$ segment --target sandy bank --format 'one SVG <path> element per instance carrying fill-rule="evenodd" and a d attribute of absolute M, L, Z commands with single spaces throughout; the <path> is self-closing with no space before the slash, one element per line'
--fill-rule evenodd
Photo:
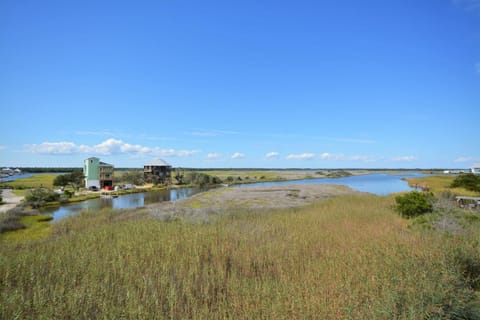
<path fill-rule="evenodd" d="M 4 204 L 0 205 L 0 213 L 2 213 L 14 208 L 19 204 L 20 204 L 24 197 L 18 196 L 13 193 L 12 190 L 8 189 L 3 189 L 1 195 L 3 199 L 4 203 Z"/>
<path fill-rule="evenodd" d="M 189 217 L 202 220 L 207 219 L 209 214 L 222 214 L 231 212 L 240 209 L 245 210 L 257 210 L 280 209 L 304 206 L 332 196 L 357 193 L 358 192 L 343 186 L 325 185 L 289 185 L 287 186 L 261 187 L 235 188 L 221 188 L 198 194 L 187 199 L 171 202 L 166 202 L 148 205 L 146 209 L 150 215 L 165 220 L 177 217 Z"/>

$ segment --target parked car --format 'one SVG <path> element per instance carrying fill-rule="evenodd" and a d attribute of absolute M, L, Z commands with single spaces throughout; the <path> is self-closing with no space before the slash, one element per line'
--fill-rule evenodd
<path fill-rule="evenodd" d="M 90 186 L 88 189 L 88 190 L 93 191 L 98 191 L 98 188 L 95 186 Z"/>

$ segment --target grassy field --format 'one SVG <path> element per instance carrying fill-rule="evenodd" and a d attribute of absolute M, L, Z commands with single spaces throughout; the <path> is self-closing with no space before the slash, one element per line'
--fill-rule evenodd
<path fill-rule="evenodd" d="M 51 215 L 34 215 L 32 216 L 25 216 L 20 218 L 19 222 L 24 225 L 27 229 L 22 229 L 12 232 L 7 232 L 0 234 L 0 243 L 16 243 L 48 238 L 50 235 L 51 229 L 51 225 L 47 222 L 53 219 Z"/>
<path fill-rule="evenodd" d="M 0 247 L 0 318 L 81 319 L 104 318 L 142 319 L 174 318 L 213 319 L 223 318 L 240 319 L 426 319 L 449 319 L 452 314 L 467 315 L 467 310 L 473 310 L 474 292 L 466 285 L 465 274 L 460 266 L 463 257 L 479 258 L 478 245 L 473 245 L 469 235 L 455 237 L 408 227 L 410 223 L 392 211 L 393 198 L 368 195 L 348 195 L 328 199 L 304 208 L 264 212 L 239 210 L 213 217 L 206 223 L 195 223 L 182 219 L 163 222 L 140 215 L 135 219 L 126 219 L 132 212 L 118 211 L 86 212 L 78 216 L 67 218 L 53 225 L 51 234 L 42 240 L 28 243 L 3 243 Z"/>
<path fill-rule="evenodd" d="M 445 191 L 453 192 L 455 195 L 474 196 L 480 196 L 479 192 L 470 191 L 463 188 L 449 188 L 456 176 L 446 175 L 439 175 L 437 176 L 429 176 L 417 178 L 412 178 L 406 179 L 411 187 L 416 184 L 429 186 L 433 192 L 438 193 Z"/>
<path fill-rule="evenodd" d="M 36 174 L 26 178 L 21 178 L 13 181 L 0 183 L 0 187 L 10 187 L 16 189 L 28 189 L 32 188 L 41 187 L 53 188 L 53 182 L 57 174 Z"/>

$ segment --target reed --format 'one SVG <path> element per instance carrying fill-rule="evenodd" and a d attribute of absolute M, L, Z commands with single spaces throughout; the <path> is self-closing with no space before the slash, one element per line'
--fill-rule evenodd
<path fill-rule="evenodd" d="M 392 211 L 393 198 L 364 195 L 351 195 L 329 199 L 305 208 L 265 212 L 234 210 L 210 218 L 208 222 L 193 222 L 183 219 L 163 222 L 141 215 L 136 219 L 125 219 L 123 211 L 86 212 L 53 225 L 52 236 L 45 240 L 22 244 L 5 243 L 0 248 L 0 318 L 82 319 L 103 318 L 148 319 L 174 318 L 213 319 L 223 318 L 242 319 L 270 318 L 275 319 L 420 319 L 443 315 L 469 301 L 471 292 L 459 285 L 462 278 L 453 256 L 461 249 L 467 251 L 466 240 L 408 228 L 407 222 Z"/>
<path fill-rule="evenodd" d="M 42 187 L 52 188 L 54 179 L 58 175 L 54 174 L 36 174 L 26 178 L 20 178 L 13 181 L 5 182 L 0 183 L 0 187 L 8 187 L 16 189 L 28 189 Z"/>

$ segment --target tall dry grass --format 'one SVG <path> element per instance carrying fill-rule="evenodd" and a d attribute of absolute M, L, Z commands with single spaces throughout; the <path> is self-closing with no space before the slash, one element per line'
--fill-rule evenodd
<path fill-rule="evenodd" d="M 452 259 L 454 251 L 463 245 L 460 240 L 425 231 L 421 233 L 406 227 L 406 221 L 391 211 L 392 198 L 360 195 L 334 198 L 306 208 L 262 213 L 239 211 L 215 217 L 208 223 L 193 223 L 181 220 L 162 222 L 147 218 L 118 221 L 116 212 L 86 213 L 55 225 L 52 240 L 20 245 L 3 245 L 0 249 L 0 318 L 89 319 L 101 318 L 150 319 L 174 318 L 215 319 L 221 318 L 244 319 L 422 319 L 428 316 L 439 317 L 457 306 L 459 299 L 467 299 L 467 292 L 459 286 L 461 276 Z"/>

